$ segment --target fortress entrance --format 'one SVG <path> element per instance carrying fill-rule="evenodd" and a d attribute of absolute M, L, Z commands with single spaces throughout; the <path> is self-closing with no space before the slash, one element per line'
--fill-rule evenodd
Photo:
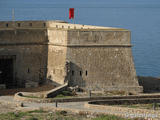
<path fill-rule="evenodd" d="M 0 84 L 5 84 L 6 88 L 13 88 L 14 86 L 14 81 L 13 74 L 14 76 L 13 71 L 13 63 L 14 59 L 12 57 L 0 56 Z"/>

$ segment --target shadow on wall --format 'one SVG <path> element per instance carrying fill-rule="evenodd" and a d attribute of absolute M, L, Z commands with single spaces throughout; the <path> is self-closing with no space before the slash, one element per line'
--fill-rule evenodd
<path fill-rule="evenodd" d="M 48 76 L 45 84 L 49 84 L 57 87 L 61 85 L 60 84 L 54 81 L 51 77 L 50 75 L 49 78 Z"/>
<path fill-rule="evenodd" d="M 160 92 L 160 78 L 150 77 L 138 76 L 138 79 L 140 86 L 143 86 L 144 92 L 150 92 L 148 93 L 156 92 Z"/>
<path fill-rule="evenodd" d="M 86 86 L 86 82 L 83 78 L 83 77 L 85 73 L 82 68 L 75 64 L 76 63 L 70 62 L 70 70 L 69 75 L 69 79 L 68 83 L 69 81 L 69 86 L 77 86 L 77 85 L 82 88 L 85 88 Z"/>

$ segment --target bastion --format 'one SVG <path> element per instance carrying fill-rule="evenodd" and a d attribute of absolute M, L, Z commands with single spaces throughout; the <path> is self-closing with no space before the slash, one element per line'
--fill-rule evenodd
<path fill-rule="evenodd" d="M 78 86 L 86 90 L 107 91 L 123 91 L 142 92 L 143 88 L 139 84 L 137 79 L 132 56 L 130 38 L 130 31 L 128 30 L 119 28 L 103 27 L 86 25 L 72 24 L 61 21 L 1 21 L 0 24 L 0 86 L 6 85 L 6 88 L 21 87 L 35 87 L 44 84 L 48 81 L 52 81 L 57 84 L 61 85 L 68 82 L 69 86 Z"/>

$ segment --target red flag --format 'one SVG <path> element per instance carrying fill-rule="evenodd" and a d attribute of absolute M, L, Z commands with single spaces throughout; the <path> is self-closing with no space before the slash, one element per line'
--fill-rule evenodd
<path fill-rule="evenodd" d="M 74 8 L 69 8 L 69 19 L 74 19 Z"/>

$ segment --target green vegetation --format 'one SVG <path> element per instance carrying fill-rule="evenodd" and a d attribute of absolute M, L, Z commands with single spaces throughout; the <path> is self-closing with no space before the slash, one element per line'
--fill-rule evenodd
<path fill-rule="evenodd" d="M 75 95 L 75 94 L 69 91 L 62 91 L 60 94 L 55 97 L 56 98 L 65 98 L 74 97 Z"/>
<path fill-rule="evenodd" d="M 27 96 L 23 95 L 23 97 L 32 98 L 38 98 L 40 97 L 34 96 Z"/>
<path fill-rule="evenodd" d="M 73 114 L 66 112 L 68 111 L 63 111 L 51 112 L 43 111 L 43 109 L 38 109 L 40 110 L 36 110 L 27 112 L 13 112 L 2 114 L 0 114 L 0 120 L 130 120 L 132 119 L 127 119 L 111 115 L 100 115 L 96 117 L 92 116 L 92 118 L 89 116 L 88 118 L 86 114 L 80 115 L 82 114 Z M 143 120 L 141 119 L 133 119 L 136 120 Z"/>
<path fill-rule="evenodd" d="M 91 119 L 94 120 L 130 120 L 132 119 L 127 119 L 118 117 L 113 115 L 101 115 L 101 116 Z"/>

